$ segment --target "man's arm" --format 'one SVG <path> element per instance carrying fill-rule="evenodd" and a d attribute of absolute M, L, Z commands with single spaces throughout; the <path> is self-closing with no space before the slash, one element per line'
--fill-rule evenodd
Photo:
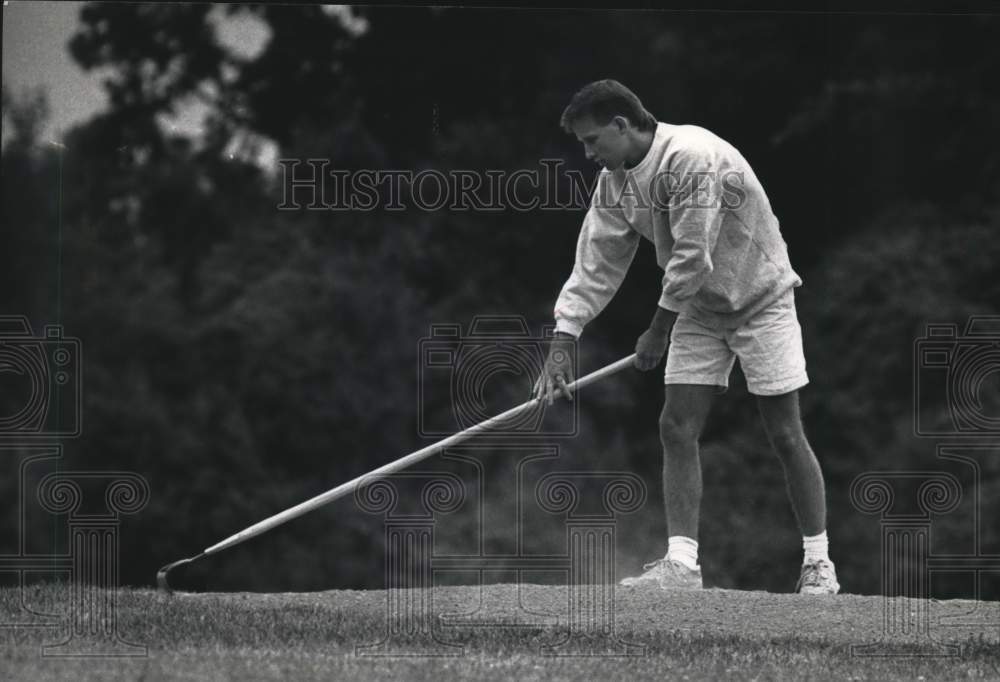
<path fill-rule="evenodd" d="M 671 165 L 671 174 L 680 182 L 677 191 L 669 198 L 669 228 L 673 239 L 670 255 L 664 267 L 663 287 L 659 307 L 681 312 L 713 271 L 712 253 L 717 242 L 724 216 L 717 176 L 721 166 L 719 161 L 710 150 L 685 150 L 677 153 Z"/>
<path fill-rule="evenodd" d="M 554 307 L 556 330 L 578 338 L 582 334 L 583 328 L 601 312 L 614 296 L 624 279 L 638 248 L 640 235 L 629 226 L 620 211 L 600 204 L 597 197 L 608 195 L 599 184 L 584 220 L 577 243 L 575 263 L 572 273 L 562 288 Z"/>
<path fill-rule="evenodd" d="M 667 177 L 677 180 L 678 186 L 670 197 L 668 223 L 672 238 L 669 242 L 654 241 L 658 249 L 670 242 L 671 250 L 664 267 L 663 287 L 656 312 L 647 330 L 637 339 L 635 367 L 644 371 L 657 367 L 668 347 L 670 333 L 679 311 L 683 310 L 713 271 L 712 253 L 718 238 L 723 216 L 715 173 L 718 169 L 718 163 L 710 150 L 686 150 L 676 152 Z"/>
<path fill-rule="evenodd" d="M 606 181 L 602 175 L 583 223 L 578 240 L 573 271 L 561 291 L 554 307 L 556 330 L 543 370 L 533 388 L 533 395 L 551 404 L 555 395 L 560 392 L 572 401 L 572 397 L 566 385 L 574 380 L 571 358 L 584 327 L 602 311 L 614 296 L 625 277 L 638 248 L 640 235 L 632 229 L 618 210 L 600 204 L 598 198 L 607 196 L 600 183 Z"/>

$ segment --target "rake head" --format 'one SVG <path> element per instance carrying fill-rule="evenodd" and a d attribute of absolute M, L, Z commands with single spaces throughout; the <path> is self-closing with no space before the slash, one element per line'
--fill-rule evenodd
<path fill-rule="evenodd" d="M 205 556 L 204 552 L 200 554 L 192 557 L 179 560 L 168 564 L 159 569 L 157 573 L 157 583 L 158 589 L 170 595 L 173 591 L 168 582 L 168 573 L 176 567 L 193 562 Z"/>

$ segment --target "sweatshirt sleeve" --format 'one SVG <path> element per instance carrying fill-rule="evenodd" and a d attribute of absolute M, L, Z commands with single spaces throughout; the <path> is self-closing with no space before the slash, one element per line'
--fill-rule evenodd
<path fill-rule="evenodd" d="M 717 178 L 720 168 L 711 152 L 683 150 L 676 153 L 669 172 L 676 183 L 676 192 L 672 195 L 668 206 L 670 230 L 673 242 L 669 258 L 664 268 L 663 287 L 659 306 L 677 312 L 681 312 L 713 271 L 712 252 L 715 247 L 724 215 Z"/>
<path fill-rule="evenodd" d="M 601 205 L 596 199 L 603 194 L 598 187 L 584 220 L 578 239 L 574 269 L 564 285 L 555 304 L 554 314 L 556 322 L 556 330 L 579 337 L 584 327 L 602 311 L 614 296 L 625 277 L 638 248 L 640 235 L 630 227 L 619 210 Z"/>

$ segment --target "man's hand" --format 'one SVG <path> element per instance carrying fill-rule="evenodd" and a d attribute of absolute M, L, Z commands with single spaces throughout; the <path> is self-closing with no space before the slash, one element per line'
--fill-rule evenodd
<path fill-rule="evenodd" d="M 552 406 L 555 397 L 561 393 L 569 400 L 573 400 L 568 384 L 574 382 L 572 356 L 575 346 L 575 341 L 572 336 L 558 332 L 550 345 L 549 353 L 541 374 L 535 383 L 532 393 L 532 398 L 539 398 Z"/>
<path fill-rule="evenodd" d="M 637 340 L 635 349 L 636 357 L 634 365 L 638 370 L 647 371 L 655 367 L 660 363 L 669 343 L 669 330 L 649 328 Z"/>
<path fill-rule="evenodd" d="M 657 366 L 660 362 L 669 343 L 670 334 L 677 317 L 677 313 L 658 306 L 655 314 L 647 330 L 637 340 L 635 349 L 636 357 L 634 365 L 638 370 L 647 371 Z"/>

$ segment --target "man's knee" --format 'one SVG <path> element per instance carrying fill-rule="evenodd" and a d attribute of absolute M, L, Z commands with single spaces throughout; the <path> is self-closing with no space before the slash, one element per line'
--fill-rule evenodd
<path fill-rule="evenodd" d="M 695 443 L 699 437 L 702 425 L 699 417 L 684 410 L 666 404 L 660 416 L 659 425 L 661 442 L 665 445 L 678 443 L 685 444 Z"/>
<path fill-rule="evenodd" d="M 798 420 L 768 425 L 768 433 L 776 455 L 783 460 L 787 460 L 806 455 L 810 452 L 802 424 Z"/>
<path fill-rule="evenodd" d="M 784 460 L 810 451 L 808 445 L 800 415 L 797 392 L 793 391 L 784 395 L 759 397 L 758 403 L 765 428 L 771 443 L 777 455 Z"/>
<path fill-rule="evenodd" d="M 801 425 L 793 424 L 780 424 L 776 426 L 771 426 L 770 432 L 771 442 L 778 455 L 785 456 L 793 454 L 802 448 L 805 439 Z"/>

